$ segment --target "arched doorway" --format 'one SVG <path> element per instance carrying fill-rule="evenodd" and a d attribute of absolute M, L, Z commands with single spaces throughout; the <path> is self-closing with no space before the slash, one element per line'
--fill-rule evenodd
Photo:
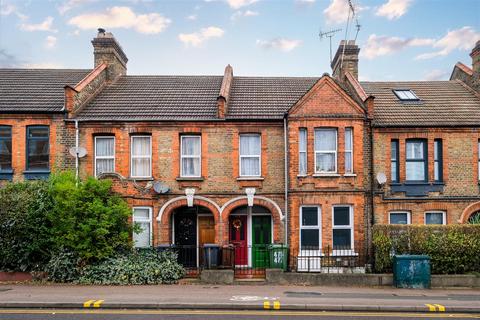
<path fill-rule="evenodd" d="M 213 214 L 209 208 L 198 205 L 190 207 L 184 205 L 173 210 L 171 222 L 172 228 L 172 241 L 178 251 L 178 261 L 187 268 L 192 268 L 197 267 L 202 264 L 203 255 L 201 253 L 201 248 L 205 243 L 215 243 L 215 222 Z"/>
<path fill-rule="evenodd" d="M 268 245 L 273 242 L 273 230 L 272 215 L 269 209 L 260 205 L 248 206 L 244 205 L 235 208 L 230 212 L 228 225 L 229 227 L 229 243 L 235 246 L 235 265 L 256 268 L 264 268 L 268 266 Z"/>

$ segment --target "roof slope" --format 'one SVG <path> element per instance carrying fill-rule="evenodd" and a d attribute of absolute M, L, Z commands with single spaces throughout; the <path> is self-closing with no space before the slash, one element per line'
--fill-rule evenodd
<path fill-rule="evenodd" d="M 391 127 L 400 126 L 445 126 L 480 125 L 480 97 L 459 81 L 417 81 L 415 82 L 360 82 L 366 93 L 375 97 L 374 121 L 376 126 L 387 126 Z M 421 101 L 416 102 L 401 102 L 393 92 L 393 89 L 412 89 Z"/>
<path fill-rule="evenodd" d="M 301 98 L 308 92 L 319 79 L 318 77 L 234 77 L 228 104 L 228 111 L 227 118 L 238 119 L 282 119 L 285 113 Z"/>
<path fill-rule="evenodd" d="M 45 113 L 61 111 L 64 106 L 64 85 L 74 85 L 83 79 L 90 71 L 85 69 L 18 69 L 0 68 L 0 112 L 45 112 Z"/>
<path fill-rule="evenodd" d="M 107 87 L 79 112 L 77 118 L 84 120 L 200 120 L 216 119 L 217 113 L 217 100 L 223 76 L 121 76 L 116 82 Z"/>

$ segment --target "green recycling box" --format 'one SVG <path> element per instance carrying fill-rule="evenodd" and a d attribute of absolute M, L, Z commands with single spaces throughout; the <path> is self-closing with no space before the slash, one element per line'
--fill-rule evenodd
<path fill-rule="evenodd" d="M 421 289 L 430 288 L 431 284 L 431 278 L 430 257 L 426 255 L 395 255 L 393 258 L 393 283 L 396 288 L 412 288 Z"/>
<path fill-rule="evenodd" d="M 282 244 L 272 244 L 268 247 L 269 251 L 270 263 L 270 268 L 279 269 L 286 271 L 287 269 L 288 251 L 288 247 Z"/>

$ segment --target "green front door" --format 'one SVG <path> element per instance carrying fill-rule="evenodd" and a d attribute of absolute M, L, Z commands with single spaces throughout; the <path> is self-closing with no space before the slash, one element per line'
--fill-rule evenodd
<path fill-rule="evenodd" d="M 267 268 L 269 264 L 268 245 L 271 244 L 271 216 L 252 216 L 252 260 L 254 268 Z"/>

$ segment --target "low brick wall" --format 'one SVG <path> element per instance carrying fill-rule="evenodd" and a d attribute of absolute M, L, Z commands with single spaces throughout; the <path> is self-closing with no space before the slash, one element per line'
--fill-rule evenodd
<path fill-rule="evenodd" d="M 29 281 L 33 280 L 33 276 L 30 273 L 26 272 L 0 272 L 0 281 Z"/>
<path fill-rule="evenodd" d="M 349 274 L 315 273 L 284 272 L 278 269 L 266 269 L 266 281 L 268 284 L 283 285 L 299 285 L 322 286 L 366 287 L 393 286 L 393 274 Z M 431 284 L 432 288 L 449 287 L 463 287 L 480 288 L 480 277 L 473 275 L 432 275 Z"/>

